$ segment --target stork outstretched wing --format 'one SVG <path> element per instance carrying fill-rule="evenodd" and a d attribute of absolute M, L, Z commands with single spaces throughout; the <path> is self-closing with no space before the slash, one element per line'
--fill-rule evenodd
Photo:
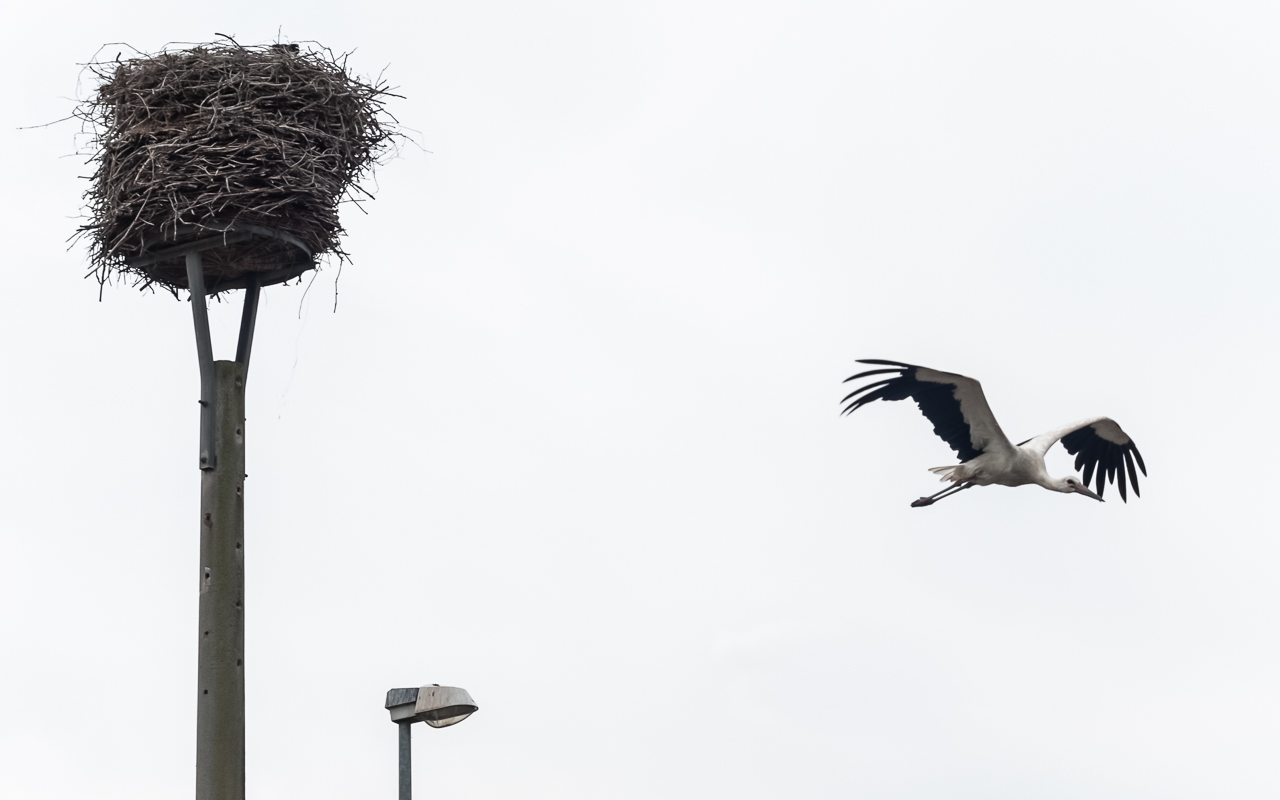
<path fill-rule="evenodd" d="M 1126 488 L 1126 471 L 1136 497 L 1140 497 L 1136 466 L 1147 476 L 1144 462 L 1132 439 L 1109 417 L 1094 417 L 1036 437 L 1025 443 L 1025 448 L 1033 450 L 1042 456 L 1059 440 L 1070 454 L 1076 456 L 1074 466 L 1077 471 L 1083 469 L 1082 482 L 1087 486 L 1096 473 L 1096 492 L 1101 498 L 1106 482 L 1117 483 L 1122 500 L 1127 503 Z"/>
<path fill-rule="evenodd" d="M 985 452 L 1013 450 L 1013 445 L 1004 434 L 991 411 L 978 381 L 961 375 L 942 372 L 914 365 L 878 359 L 864 359 L 857 363 L 886 366 L 890 368 L 866 371 L 850 377 L 847 382 L 875 375 L 890 374 L 894 376 L 859 387 L 841 401 L 847 404 L 841 414 L 848 414 L 875 400 L 895 401 L 912 398 L 934 427 L 934 432 L 956 452 L 961 462 L 969 461 Z"/>

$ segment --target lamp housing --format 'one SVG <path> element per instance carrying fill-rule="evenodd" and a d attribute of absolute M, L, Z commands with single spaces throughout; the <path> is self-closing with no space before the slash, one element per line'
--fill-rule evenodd
<path fill-rule="evenodd" d="M 446 727 L 459 723 L 476 711 L 478 707 L 465 689 L 432 684 L 416 688 L 396 688 L 388 691 L 385 706 L 390 712 L 391 722 L 404 723 L 424 722 L 434 728 Z"/>

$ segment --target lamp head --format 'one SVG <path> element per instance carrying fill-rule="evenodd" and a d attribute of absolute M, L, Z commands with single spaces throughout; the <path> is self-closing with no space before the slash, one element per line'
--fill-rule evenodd
<path fill-rule="evenodd" d="M 391 720 L 396 723 L 424 722 L 434 728 L 448 727 L 462 721 L 479 709 L 465 689 L 454 687 L 446 687 L 432 684 L 423 687 L 393 689 L 388 691 L 385 706 L 390 712 Z"/>

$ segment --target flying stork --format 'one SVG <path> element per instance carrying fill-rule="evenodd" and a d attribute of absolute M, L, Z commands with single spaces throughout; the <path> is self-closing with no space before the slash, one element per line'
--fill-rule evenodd
<path fill-rule="evenodd" d="M 1056 492 L 1081 494 L 1102 502 L 1105 482 L 1118 482 L 1120 496 L 1126 504 L 1126 471 L 1136 497 L 1140 494 L 1134 462 L 1146 477 L 1144 461 L 1131 438 L 1109 417 L 1093 417 L 1035 437 L 1015 445 L 1005 436 L 989 407 L 979 382 L 966 376 L 942 372 L 915 365 L 870 358 L 857 363 L 886 366 L 850 376 L 845 383 L 875 375 L 893 374 L 889 377 L 860 387 L 842 399 L 844 416 L 873 401 L 913 399 L 934 427 L 934 432 L 955 451 L 962 463 L 929 469 L 951 485 L 936 494 L 913 501 L 912 507 L 923 507 L 970 487 L 995 484 L 1014 487 L 1033 483 Z M 1075 455 L 1075 469 L 1083 469 L 1083 482 L 1074 476 L 1050 478 L 1044 463 L 1044 454 L 1059 440 L 1070 454 Z M 1096 493 L 1087 488 L 1096 472 Z"/>

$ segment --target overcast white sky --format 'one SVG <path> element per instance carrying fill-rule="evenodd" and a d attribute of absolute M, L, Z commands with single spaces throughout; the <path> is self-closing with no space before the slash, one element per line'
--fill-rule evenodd
<path fill-rule="evenodd" d="M 416 788 L 422 798 L 644 798 L 1131 799 L 1276 796 L 1280 791 L 1280 547 L 1273 512 L 1280 189 L 1280 13 L 1274 3 L 1005 2 L 254 2 L 109 4 L 72 1 L 10 8 L 0 38 L 10 66 L 0 116 L 4 164 L 0 490 L 0 794 L 7 798 L 178 798 L 193 793 L 198 551 L 197 366 L 188 304 L 115 286 L 98 301 L 82 247 L 67 248 L 85 185 L 72 124 L 17 131 L 70 113 L 84 63 L 107 41 L 148 49 L 230 33 L 243 43 L 313 39 L 351 56 L 356 72 L 387 75 L 406 98 L 391 109 L 423 142 L 379 170 L 369 216 L 347 209 L 350 254 L 333 313 L 334 268 L 312 286 L 266 289 L 248 394 L 248 791 L 253 800 L 394 797 L 396 734 L 381 704 L 386 689 L 435 682 L 467 687 L 482 710 L 458 728 L 415 731 Z M 1032 488 L 974 490 L 930 509 L 908 508 L 953 456 L 910 403 L 879 404 L 839 418 L 840 383 L 864 357 L 899 359 L 978 377 L 1006 431 L 1018 440 L 1091 414 L 1113 415 L 1138 442 L 1150 470 L 1140 501 L 1100 503 Z M 232 356 L 239 300 L 214 310 L 218 357 Z M 1067 475 L 1070 459 L 1056 450 L 1050 471 Z"/>

